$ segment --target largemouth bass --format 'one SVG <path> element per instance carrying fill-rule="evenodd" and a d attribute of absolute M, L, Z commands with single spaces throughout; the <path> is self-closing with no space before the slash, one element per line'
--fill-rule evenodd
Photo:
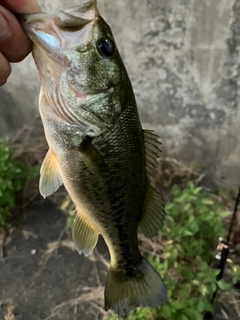
<path fill-rule="evenodd" d="M 165 214 L 163 199 L 150 184 L 148 175 L 156 166 L 160 143 L 157 135 L 150 131 L 142 130 L 132 86 L 116 45 L 111 29 L 98 12 L 96 1 L 92 0 L 76 7 L 51 13 L 32 14 L 25 16 L 22 23 L 26 32 L 34 43 L 33 54 L 40 75 L 41 85 L 39 108 L 49 149 L 41 167 L 40 178 L 40 193 L 45 197 L 49 196 L 63 184 L 76 206 L 76 215 L 73 227 L 73 238 L 78 252 L 88 256 L 97 244 L 99 234 L 102 235 L 110 251 L 110 267 L 105 290 L 105 310 L 112 309 L 120 315 L 140 306 L 154 307 L 165 303 L 167 299 L 166 288 L 160 276 L 142 256 L 139 251 L 137 235 L 138 231 L 148 237 L 153 237 L 162 228 Z"/>

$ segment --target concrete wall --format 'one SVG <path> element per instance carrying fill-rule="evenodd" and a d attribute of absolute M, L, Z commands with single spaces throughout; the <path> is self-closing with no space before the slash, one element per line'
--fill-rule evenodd
<path fill-rule="evenodd" d="M 240 181 L 240 22 L 240 0 L 123 0 L 119 1 L 99 0 L 99 7 L 103 16 L 111 26 L 134 88 L 142 121 L 145 128 L 154 128 L 162 137 L 164 155 L 172 156 L 188 164 L 193 163 L 200 165 L 205 171 L 209 179 L 229 187 L 237 186 Z M 0 89 L 0 135 L 6 134 L 11 135 L 25 123 L 30 122 L 37 113 L 37 99 L 39 83 L 36 70 L 30 56 L 23 62 L 13 66 L 13 72 L 7 84 Z M 60 0 L 41 0 L 42 9 L 47 11 L 63 7 Z M 64 7 L 80 3 L 76 0 L 64 1 Z"/>

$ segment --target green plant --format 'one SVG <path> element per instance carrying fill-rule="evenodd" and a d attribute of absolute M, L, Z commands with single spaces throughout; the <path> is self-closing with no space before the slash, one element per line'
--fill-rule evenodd
<path fill-rule="evenodd" d="M 225 235 L 224 225 L 222 219 L 230 214 L 227 212 L 223 211 L 222 205 L 213 194 L 201 187 L 196 186 L 193 182 L 189 182 L 186 188 L 182 190 L 179 186 L 173 186 L 166 208 L 167 215 L 165 225 L 162 232 L 162 236 L 164 244 L 164 254 L 161 258 L 158 256 L 148 258 L 150 262 L 163 278 L 168 289 L 168 303 L 164 306 L 153 309 L 149 308 L 139 308 L 135 311 L 131 312 L 127 315 L 126 319 L 131 320 L 193 320 L 203 319 L 203 312 L 212 310 L 212 306 L 210 302 L 212 295 L 218 286 L 222 290 L 230 290 L 232 286 L 228 284 L 223 280 L 217 282 L 216 277 L 219 271 L 213 268 L 214 255 L 217 245 L 218 237 Z M 233 267 L 236 276 L 239 272 L 239 267 Z M 122 319 L 114 315 L 108 320 Z M 233 280 L 236 281 L 237 275 Z"/>
<path fill-rule="evenodd" d="M 235 284 L 240 281 L 240 266 L 238 265 L 232 264 L 231 266 L 232 276 L 232 280 L 233 284 Z"/>
<path fill-rule="evenodd" d="M 76 209 L 74 204 L 71 199 L 69 195 L 67 195 L 64 200 L 62 204 L 61 203 L 61 208 L 62 210 L 66 210 L 68 215 L 67 218 L 66 223 L 66 227 L 71 229 L 73 225 L 74 220 L 76 212 Z"/>
<path fill-rule="evenodd" d="M 15 206 L 15 201 L 16 193 L 24 189 L 25 183 L 36 175 L 36 168 L 30 168 L 16 160 L 14 156 L 16 151 L 10 146 L 8 139 L 0 139 L 0 226 L 4 226 L 10 219 L 12 215 L 12 212 Z"/>

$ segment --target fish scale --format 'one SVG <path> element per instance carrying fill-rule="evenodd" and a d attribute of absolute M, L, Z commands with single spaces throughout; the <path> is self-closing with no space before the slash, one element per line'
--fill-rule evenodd
<path fill-rule="evenodd" d="M 160 276 L 141 255 L 138 246 L 138 231 L 150 238 L 157 234 L 163 223 L 165 215 L 163 199 L 150 183 L 149 174 L 156 168 L 159 149 L 159 137 L 151 131 L 142 129 L 134 95 L 129 77 L 122 61 L 110 28 L 100 15 L 95 0 L 90 0 L 88 3 L 71 8 L 47 14 L 31 14 L 22 17 L 21 23 L 33 43 L 33 55 L 40 75 L 41 85 L 39 108 L 49 149 L 41 167 L 40 178 L 40 193 L 45 197 L 49 196 L 63 184 L 76 206 L 76 214 L 72 230 L 74 243 L 78 252 L 87 256 L 92 253 L 97 243 L 99 234 L 104 238 L 110 253 L 110 266 L 104 293 L 106 310 L 111 309 L 120 315 L 124 314 L 140 306 L 154 307 L 164 304 L 167 299 L 167 290 Z"/>

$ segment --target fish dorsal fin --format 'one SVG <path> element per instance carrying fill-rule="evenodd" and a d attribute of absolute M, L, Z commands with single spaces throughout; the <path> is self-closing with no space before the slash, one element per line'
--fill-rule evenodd
<path fill-rule="evenodd" d="M 157 135 L 152 131 L 148 130 L 144 130 L 145 150 L 146 162 L 146 166 L 147 174 L 149 174 L 153 171 L 152 170 L 156 168 L 158 163 L 157 161 L 160 151 L 159 146 L 160 148 L 161 142 L 159 142 L 160 137 Z"/>
<path fill-rule="evenodd" d="M 153 188 L 149 182 L 148 181 L 147 185 L 144 203 L 143 210 L 143 215 L 139 223 L 138 227 L 138 231 L 139 233 L 143 233 L 146 237 L 151 238 L 156 235 L 157 235 L 159 230 L 163 227 L 165 217 L 165 213 L 164 206 L 165 206 L 164 201 L 161 195 L 157 193 L 157 191 Z"/>
<path fill-rule="evenodd" d="M 97 243 L 98 239 L 98 234 L 90 224 L 87 220 L 85 216 L 78 210 L 77 210 L 72 230 L 73 241 L 74 241 L 76 248 L 80 255 L 82 253 L 86 256 L 90 255 L 95 247 Z"/>
<path fill-rule="evenodd" d="M 39 188 L 41 195 L 45 198 L 53 193 L 58 190 L 58 189 L 62 184 L 62 179 L 60 175 L 58 162 L 57 157 L 53 152 L 49 149 L 42 164 L 40 172 L 40 177 Z"/>

